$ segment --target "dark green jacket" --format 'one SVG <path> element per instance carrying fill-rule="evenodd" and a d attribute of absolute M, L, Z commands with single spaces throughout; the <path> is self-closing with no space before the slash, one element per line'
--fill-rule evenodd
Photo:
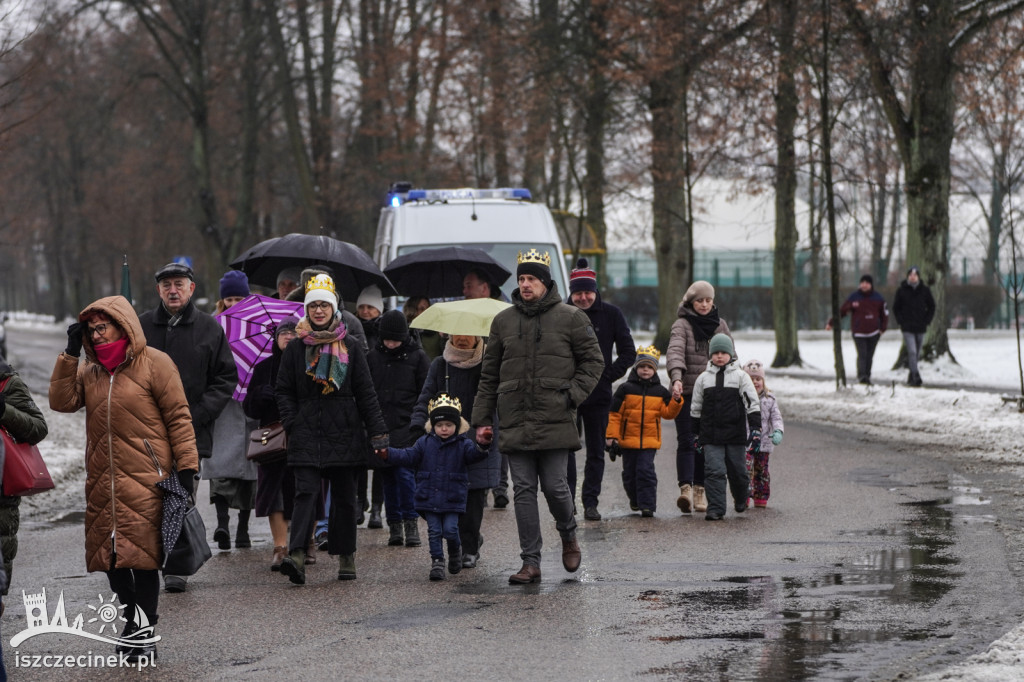
<path fill-rule="evenodd" d="M 576 425 L 576 408 L 589 396 L 604 372 L 604 359 L 590 320 L 581 309 L 562 303 L 556 284 L 552 285 L 540 301 L 524 303 L 517 289 L 512 296 L 513 306 L 497 314 L 492 323 L 482 364 L 481 376 L 472 414 L 473 426 L 493 426 L 493 415 L 496 406 L 500 425 L 499 448 L 503 453 L 553 449 L 580 449 L 580 440 Z"/>
<path fill-rule="evenodd" d="M 6 403 L 6 409 L 0 417 L 0 424 L 17 440 L 31 444 L 37 444 L 46 437 L 48 430 L 43 414 L 32 398 L 26 385 L 8 363 L 0 360 L 0 384 L 7 380 L 3 393 Z"/>

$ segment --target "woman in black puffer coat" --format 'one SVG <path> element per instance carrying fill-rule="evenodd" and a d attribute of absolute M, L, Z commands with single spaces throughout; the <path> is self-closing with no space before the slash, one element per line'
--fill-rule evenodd
<path fill-rule="evenodd" d="M 484 341 L 481 337 L 456 335 L 449 338 L 440 357 L 434 359 L 412 415 L 412 428 L 424 433 L 425 426 L 428 422 L 428 403 L 436 394 L 444 392 L 459 399 L 462 407 L 462 415 L 468 422 L 471 416 L 480 377 L 484 346 Z M 499 485 L 501 469 L 501 455 L 497 445 L 498 426 L 495 419 L 494 435 L 486 459 L 468 465 L 469 491 L 465 513 L 460 515 L 459 528 L 463 554 L 463 568 L 474 568 L 479 558 L 482 539 L 480 531 L 488 490 Z"/>
<path fill-rule="evenodd" d="M 281 570 L 295 584 L 304 584 L 306 547 L 316 522 L 316 498 L 322 477 L 330 480 L 331 502 L 328 514 L 328 553 L 340 556 L 338 579 L 355 579 L 356 519 L 356 484 L 359 469 L 367 464 L 366 434 L 370 434 L 373 450 L 387 449 L 388 438 L 364 352 L 359 343 L 346 343 L 347 331 L 337 312 L 338 301 L 332 279 L 326 275 L 319 275 L 307 284 L 304 302 L 307 315 L 297 324 L 298 338 L 290 342 L 283 353 L 276 389 L 276 398 L 288 440 L 288 463 L 294 472 L 295 498 L 289 538 L 289 556 L 282 561 Z"/>

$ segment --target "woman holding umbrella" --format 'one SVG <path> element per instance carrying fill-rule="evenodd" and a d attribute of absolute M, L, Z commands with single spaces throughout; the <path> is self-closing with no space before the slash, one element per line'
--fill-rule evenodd
<path fill-rule="evenodd" d="M 364 432 L 370 434 L 373 450 L 387 450 L 388 437 L 362 347 L 355 343 L 346 343 L 347 330 L 338 313 L 338 300 L 333 279 L 321 273 L 307 283 L 304 303 L 306 314 L 296 326 L 298 338 L 289 343 L 283 354 L 277 382 L 277 401 L 288 440 L 288 464 L 292 467 L 295 483 L 295 496 L 289 539 L 289 554 L 282 562 L 280 569 L 294 584 L 305 584 L 306 548 L 316 520 L 316 500 L 321 478 L 329 479 L 332 491 L 328 530 L 328 553 L 339 556 L 338 580 L 350 580 L 356 577 L 354 555 L 356 548 L 356 485 L 359 469 L 367 463 Z"/>
<path fill-rule="evenodd" d="M 50 382 L 49 401 L 52 410 L 71 413 L 86 407 L 87 450 L 85 456 L 86 480 L 85 548 L 88 571 L 105 571 L 111 588 L 125 607 L 127 622 L 122 638 L 139 629 L 135 619 L 137 605 L 151 625 L 156 625 L 160 582 L 162 493 L 155 484 L 175 468 L 184 488 L 192 492 L 198 457 L 189 408 L 176 365 L 164 352 L 148 347 L 138 318 L 127 299 L 119 295 L 96 300 L 81 312 L 77 322 L 68 327 L 68 348 L 58 357 Z M 128 647 L 128 658 L 156 656 L 155 643 L 142 647 Z M 78 364 L 83 347 L 87 361 Z"/>

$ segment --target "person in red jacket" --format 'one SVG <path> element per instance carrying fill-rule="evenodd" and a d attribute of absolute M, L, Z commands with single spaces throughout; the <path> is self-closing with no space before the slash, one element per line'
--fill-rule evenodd
<path fill-rule="evenodd" d="M 873 287 L 873 277 L 865 273 L 860 279 L 858 290 L 854 291 L 842 305 L 840 309 L 840 317 L 851 314 L 851 329 L 857 351 L 857 366 L 858 380 L 861 384 L 870 385 L 873 356 L 880 337 L 887 329 L 889 314 L 885 300 Z M 826 325 L 826 330 L 831 330 L 834 322 L 831 318 Z"/>

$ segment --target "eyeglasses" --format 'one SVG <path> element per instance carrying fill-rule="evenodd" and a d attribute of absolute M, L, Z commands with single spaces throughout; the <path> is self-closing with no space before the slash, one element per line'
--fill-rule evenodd
<path fill-rule="evenodd" d="M 90 336 L 94 335 L 98 335 L 104 337 L 111 325 L 105 323 L 92 326 L 88 327 L 88 329 Z"/>
<path fill-rule="evenodd" d="M 307 308 L 311 310 L 329 310 L 333 308 L 333 307 L 329 302 L 315 301 L 308 304 Z"/>

